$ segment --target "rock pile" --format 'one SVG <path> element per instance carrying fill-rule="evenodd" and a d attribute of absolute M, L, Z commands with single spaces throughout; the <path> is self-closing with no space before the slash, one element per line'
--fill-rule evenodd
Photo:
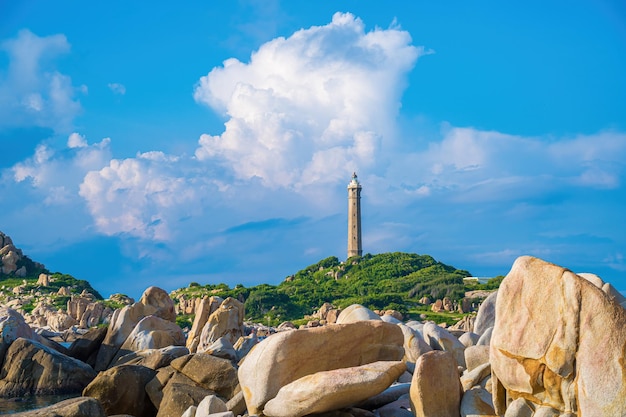
<path fill-rule="evenodd" d="M 474 319 L 465 321 L 461 329 L 448 330 L 430 322 L 402 321 L 392 313 L 380 315 L 360 305 L 349 306 L 339 314 L 335 323 L 300 329 L 288 326 L 260 341 L 252 329 L 243 323 L 243 306 L 238 300 L 207 297 L 198 302 L 196 321 L 186 341 L 174 320 L 174 303 L 164 291 L 151 286 L 138 302 L 115 311 L 108 330 L 94 329 L 66 351 L 52 344 L 44 345 L 17 313 L 8 309 L 0 310 L 0 396 L 72 391 L 85 397 L 56 405 L 54 411 L 37 411 L 26 415 L 86 416 L 127 415 L 138 417 L 189 417 L 253 415 L 271 417 L 300 417 L 312 414 L 330 417 L 414 416 L 471 417 L 614 416 L 626 415 L 626 359 L 626 313 L 621 305 L 626 300 L 609 285 L 592 274 L 577 274 L 535 258 L 519 257 L 499 289 L 485 300 Z M 332 306 L 323 306 L 321 315 L 332 311 Z"/>

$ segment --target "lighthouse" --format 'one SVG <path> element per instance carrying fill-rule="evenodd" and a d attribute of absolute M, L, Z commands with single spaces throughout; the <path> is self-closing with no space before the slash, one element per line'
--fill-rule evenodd
<path fill-rule="evenodd" d="M 358 181 L 356 173 L 353 173 L 352 178 L 348 186 L 348 234 L 347 257 L 362 256 L 361 223 L 360 195 L 362 187 Z"/>

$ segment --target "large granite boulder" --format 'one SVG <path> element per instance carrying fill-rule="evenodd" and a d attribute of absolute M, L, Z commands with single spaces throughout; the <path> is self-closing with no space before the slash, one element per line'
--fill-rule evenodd
<path fill-rule="evenodd" d="M 21 314 L 10 308 L 0 307 L 0 365 L 2 364 L 7 351 L 12 343 L 19 338 L 33 339 L 35 337 L 32 329 L 25 321 Z"/>
<path fill-rule="evenodd" d="M 447 351 L 452 353 L 457 362 L 458 365 L 464 368 L 466 367 L 464 351 L 465 351 L 465 346 L 454 335 L 443 328 L 431 322 L 429 322 L 424 324 L 423 329 L 423 334 L 426 341 L 433 349 Z"/>
<path fill-rule="evenodd" d="M 345 324 L 338 324 L 277 333 L 255 346 L 244 359 L 238 371 L 239 380 L 250 415 L 258 414 L 267 402 L 273 398 L 282 387 L 300 378 L 319 372 L 358 366 L 378 361 L 400 361 L 404 355 L 403 343 L 404 339 L 402 331 L 398 326 L 378 319 Z"/>
<path fill-rule="evenodd" d="M 430 345 L 427 344 L 420 332 L 409 327 L 403 324 L 398 324 L 403 333 L 404 339 L 404 351 L 405 353 L 404 360 L 410 362 L 416 362 L 420 355 L 433 350 Z"/>
<path fill-rule="evenodd" d="M 455 358 L 451 352 L 434 350 L 421 355 L 416 363 L 410 390 L 411 408 L 416 417 L 459 417 L 460 413 L 461 392 L 462 390 Z"/>
<path fill-rule="evenodd" d="M 7 351 L 5 361 L 0 372 L 0 397 L 11 397 L 29 395 L 35 395 L 80 393 L 97 374 L 89 365 L 58 352 L 32 340 L 22 338 L 18 338 L 11 345 Z"/>
<path fill-rule="evenodd" d="M 107 328 L 102 327 L 100 328 L 93 328 L 86 332 L 85 334 L 73 341 L 68 350 L 68 355 L 88 364 L 93 367 L 95 364 L 96 356 L 102 342 L 107 332 Z"/>
<path fill-rule="evenodd" d="M 212 394 L 212 392 L 195 384 L 181 383 L 172 380 L 163 390 L 163 399 L 157 413 L 157 417 L 168 417 L 181 416 L 189 407 L 198 406 L 205 397 Z"/>
<path fill-rule="evenodd" d="M 120 348 L 112 361 L 113 364 L 121 357 L 130 353 L 150 349 L 159 349 L 171 346 L 185 346 L 185 337 L 181 329 L 176 323 L 162 319 L 156 316 L 150 315 L 140 320 Z"/>
<path fill-rule="evenodd" d="M 200 300 L 195 309 L 195 315 L 192 327 L 187 336 L 187 340 L 186 345 L 191 353 L 195 353 L 199 344 L 202 331 L 207 322 L 210 315 L 217 310 L 224 300 L 220 297 L 214 296 L 209 297 L 205 296 Z"/>
<path fill-rule="evenodd" d="M 210 315 L 202 331 L 197 349 L 198 352 L 204 352 L 220 338 L 228 338 L 231 344 L 234 344 L 244 333 L 243 321 L 245 312 L 243 303 L 231 297 L 227 297 L 221 304 L 219 308 Z"/>
<path fill-rule="evenodd" d="M 156 409 L 146 394 L 145 387 L 148 382 L 153 379 L 156 374 L 154 370 L 143 366 L 129 365 L 120 365 L 99 373 L 98 375 L 83 391 L 84 396 L 96 398 L 102 405 L 107 415 L 124 414 L 128 414 L 137 417 L 153 417 L 156 413 Z"/>
<path fill-rule="evenodd" d="M 102 406 L 96 399 L 88 397 L 78 397 L 65 400 L 57 403 L 50 406 L 34 410 L 11 414 L 12 417 L 104 417 L 107 415 Z"/>
<path fill-rule="evenodd" d="M 481 335 L 489 328 L 494 326 L 496 313 L 495 309 L 498 291 L 495 291 L 488 296 L 481 304 L 478 310 L 474 324 L 474 328 L 473 332 L 479 335 Z"/>
<path fill-rule="evenodd" d="M 462 398 L 460 408 L 461 417 L 498 417 L 493 408 L 492 397 L 488 391 L 480 387 L 473 387 L 465 392 Z"/>
<path fill-rule="evenodd" d="M 508 401 L 524 398 L 537 406 L 541 405 L 565 414 L 589 416 L 626 416 L 626 312 L 615 299 L 589 281 L 564 268 L 533 257 L 524 256 L 517 259 L 508 275 L 503 281 L 498 292 L 495 323 L 490 345 L 490 360 L 492 368 L 494 410 L 501 415 L 505 413 Z"/>
<path fill-rule="evenodd" d="M 173 301 L 165 291 L 157 287 L 149 287 L 143 294 L 139 301 L 114 312 L 105 338 L 98 353 L 95 369 L 99 371 L 107 368 L 111 363 L 120 348 L 138 323 L 145 317 L 152 315 L 171 322 L 175 322 L 175 314 Z"/>
<path fill-rule="evenodd" d="M 337 316 L 336 324 L 341 324 L 352 323 L 357 321 L 374 320 L 381 320 L 380 316 L 371 310 L 359 304 L 353 304 L 342 310 L 338 317 Z"/>
<path fill-rule="evenodd" d="M 169 365 L 175 359 L 190 354 L 189 350 L 183 346 L 166 346 L 168 347 L 157 349 L 148 349 L 132 352 L 119 358 L 115 361 L 114 366 L 118 366 L 123 364 L 132 365 L 141 365 L 155 370 Z"/>
<path fill-rule="evenodd" d="M 269 417 L 301 417 L 305 415 L 330 411 L 350 406 L 382 392 L 392 384 L 407 369 L 403 361 L 379 361 L 360 366 L 320 372 L 302 377 L 282 387 L 274 398 L 267 402 L 263 410 L 263 414 Z"/>
<path fill-rule="evenodd" d="M 198 353 L 185 356 L 176 359 L 171 362 L 171 367 L 189 378 L 199 385 L 216 393 L 223 398 L 230 399 L 234 394 L 238 384 L 238 380 L 237 371 L 229 360 L 198 352 Z"/>

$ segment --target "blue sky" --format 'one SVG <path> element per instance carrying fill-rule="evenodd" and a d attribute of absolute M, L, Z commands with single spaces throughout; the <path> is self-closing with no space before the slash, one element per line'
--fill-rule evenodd
<path fill-rule="evenodd" d="M 158 285 L 169 291 L 189 283 L 276 284 L 296 271 L 329 256 L 346 257 L 347 187 L 352 172 L 357 170 L 362 186 L 364 252 L 404 251 L 425 254 L 479 276 L 505 275 L 518 255 L 533 255 L 580 272 L 592 272 L 626 291 L 626 228 L 623 214 L 626 201 L 626 5 L 619 0 L 528 2 L 517 5 L 493 1 L 407 2 L 268 1 L 154 2 L 147 6 L 125 2 L 0 1 L 0 226 L 27 255 L 52 269 L 88 280 L 105 296 L 117 291 L 138 297 L 147 286 Z"/>

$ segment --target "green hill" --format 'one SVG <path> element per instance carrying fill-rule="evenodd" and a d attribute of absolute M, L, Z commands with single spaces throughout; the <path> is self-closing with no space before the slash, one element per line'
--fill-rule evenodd
<path fill-rule="evenodd" d="M 175 300 L 183 295 L 187 298 L 209 295 L 217 295 L 223 298 L 230 296 L 236 298 L 245 303 L 247 320 L 277 323 L 281 321 L 298 319 L 312 313 L 324 303 L 329 302 L 340 308 L 344 308 L 351 304 L 358 303 L 372 309 L 393 309 L 406 313 L 418 305 L 418 300 L 427 295 L 431 300 L 447 297 L 453 300 L 463 299 L 466 290 L 481 289 L 479 285 L 464 284 L 463 279 L 471 275 L 468 271 L 458 269 L 437 261 L 429 255 L 396 252 L 375 255 L 367 254 L 362 257 L 353 257 L 342 263 L 335 257 L 329 257 L 290 276 L 277 286 L 264 284 L 248 288 L 238 284 L 233 290 L 225 284 L 203 286 L 194 282 L 188 287 L 174 291 L 171 295 Z"/>

